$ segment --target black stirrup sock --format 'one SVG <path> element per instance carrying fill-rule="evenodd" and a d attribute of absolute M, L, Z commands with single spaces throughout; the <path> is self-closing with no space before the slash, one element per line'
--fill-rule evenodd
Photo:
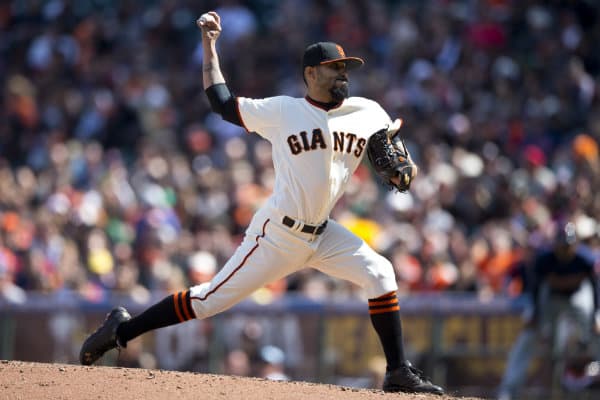
<path fill-rule="evenodd" d="M 395 291 L 373 299 L 368 299 L 369 313 L 372 324 L 380 339 L 386 358 L 388 370 L 393 370 L 397 368 L 406 361 L 404 351 L 398 299 Z"/>
<path fill-rule="evenodd" d="M 180 323 L 195 318 L 194 312 L 191 306 L 190 291 L 176 293 L 165 298 L 144 311 L 144 312 L 128 321 L 121 323 L 116 330 L 118 341 L 121 346 L 125 346 L 128 341 L 148 331 Z"/>

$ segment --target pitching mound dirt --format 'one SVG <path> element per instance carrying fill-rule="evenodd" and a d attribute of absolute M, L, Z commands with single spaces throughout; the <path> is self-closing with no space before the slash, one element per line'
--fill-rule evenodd
<path fill-rule="evenodd" d="M 134 369 L 111 367 L 89 367 L 61 364 L 48 364 L 13 361 L 0 361 L 0 399 L 66 399 L 70 400 L 85 399 L 109 400 L 122 399 L 142 399 L 147 400 L 160 399 L 195 400 L 199 399 L 206 400 L 216 399 L 221 400 L 305 400 L 334 399 L 355 400 L 388 399 L 403 400 L 456 399 L 456 397 L 446 396 L 394 394 L 386 394 L 381 391 L 349 388 L 331 385 L 316 384 L 301 382 L 275 382 L 262 379 L 156 370 Z"/>

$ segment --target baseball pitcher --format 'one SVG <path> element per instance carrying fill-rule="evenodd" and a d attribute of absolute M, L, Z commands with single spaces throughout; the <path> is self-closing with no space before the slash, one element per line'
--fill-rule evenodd
<path fill-rule="evenodd" d="M 391 263 L 372 249 L 361 239 L 329 217 L 334 204 L 342 195 L 351 176 L 367 153 L 375 171 L 385 182 L 401 191 L 408 190 L 418 170 L 397 134 L 401 120 L 392 121 L 386 112 L 376 102 L 360 97 L 348 97 L 349 71 L 363 65 L 363 59 L 347 56 L 340 45 L 329 42 L 316 43 L 307 47 L 303 56 L 303 77 L 307 90 L 304 99 L 282 96 L 260 99 L 237 97 L 231 92 L 220 70 L 216 44 L 221 31 L 220 16 L 210 11 L 198 19 L 197 23 L 202 32 L 203 60 L 203 84 L 212 109 L 226 120 L 261 136 L 272 144 L 273 163 L 276 175 L 273 193 L 253 217 L 242 242 L 230 259 L 212 280 L 166 298 L 134 318 L 122 307 L 112 310 L 101 327 L 84 342 L 80 355 L 81 364 L 90 365 L 112 348 L 125 347 L 128 341 L 148 331 L 196 318 L 203 319 L 224 311 L 266 284 L 306 267 L 314 268 L 332 276 L 351 281 L 363 288 L 369 299 L 368 306 L 372 324 L 380 339 L 388 364 L 382 390 L 390 392 L 422 392 L 443 394 L 442 388 L 430 382 L 409 363 L 404 354 L 396 282 Z"/>

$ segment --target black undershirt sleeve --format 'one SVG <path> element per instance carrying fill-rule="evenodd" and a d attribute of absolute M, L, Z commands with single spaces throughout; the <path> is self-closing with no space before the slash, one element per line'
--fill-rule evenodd
<path fill-rule="evenodd" d="M 228 87 L 225 83 L 219 83 L 210 86 L 205 91 L 212 109 L 216 113 L 220 114 L 224 120 L 242 127 L 244 127 L 237 111 L 236 97 L 232 94 Z"/>

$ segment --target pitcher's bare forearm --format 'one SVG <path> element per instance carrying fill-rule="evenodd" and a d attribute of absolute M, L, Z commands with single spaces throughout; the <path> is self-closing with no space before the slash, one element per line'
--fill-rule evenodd
<path fill-rule="evenodd" d="M 205 90 L 216 84 L 225 83 L 225 80 L 220 69 L 219 60 L 216 48 L 216 42 L 222 30 L 220 16 L 214 11 L 209 11 L 201 16 L 197 21 L 197 25 L 201 29 L 202 35 L 203 63 L 203 84 Z"/>
<path fill-rule="evenodd" d="M 225 80 L 220 69 L 218 56 L 215 49 L 214 41 L 208 41 L 203 44 L 204 57 L 203 62 L 203 83 L 205 91 L 208 97 L 211 108 L 214 112 L 220 114 L 224 120 L 228 121 L 243 127 L 243 123 L 240 119 L 237 109 L 237 103 L 236 99 L 230 91 L 226 84 Z"/>
<path fill-rule="evenodd" d="M 213 85 L 220 83 L 225 83 L 225 80 L 221 71 L 219 63 L 219 59 L 216 50 L 214 40 L 209 43 L 203 43 L 203 48 L 204 56 L 202 69 L 203 75 L 203 84 L 205 89 Z"/>

